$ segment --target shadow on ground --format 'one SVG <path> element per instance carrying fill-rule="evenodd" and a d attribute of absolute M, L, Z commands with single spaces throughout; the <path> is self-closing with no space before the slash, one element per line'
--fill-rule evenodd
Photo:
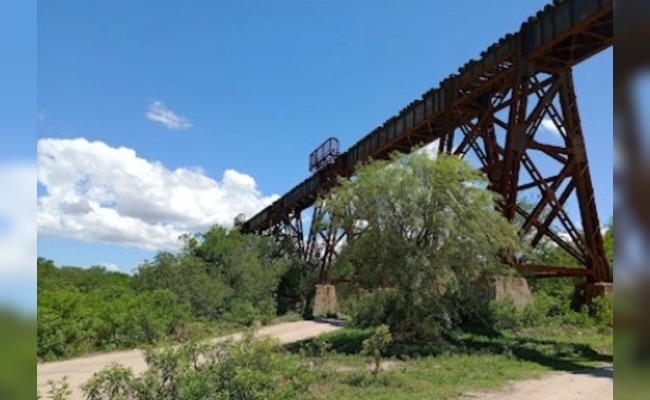
<path fill-rule="evenodd" d="M 484 337 L 472 335 L 473 336 L 448 338 L 452 345 L 467 354 L 498 354 L 511 356 L 521 360 L 532 362 L 560 371 L 570 371 L 597 375 L 602 374 L 599 369 L 585 369 L 585 363 L 613 363 L 613 356 L 600 353 L 590 346 L 585 344 L 554 340 L 546 340 L 528 337 Z"/>
<path fill-rule="evenodd" d="M 318 318 L 314 319 L 314 322 L 326 324 L 338 327 L 344 327 L 345 325 L 345 321 L 340 319 L 332 318 Z"/>
<path fill-rule="evenodd" d="M 613 364 L 608 364 L 602 367 L 573 371 L 574 374 L 585 375 L 589 375 L 600 378 L 604 378 L 613 379 Z"/>
<path fill-rule="evenodd" d="M 460 333 L 449 335 L 429 341 L 409 342 L 394 341 L 386 353 L 387 357 L 406 360 L 415 358 L 456 354 L 477 355 L 501 355 L 539 364 L 557 371 L 566 371 L 583 374 L 588 374 L 599 377 L 613 377 L 613 367 L 585 369 L 586 364 L 604 364 L 611 365 L 613 361 L 613 355 L 600 353 L 587 344 L 558 340 L 552 340 L 521 336 L 506 336 L 498 334 L 480 334 Z M 331 350 L 341 354 L 352 355 L 361 353 L 363 342 L 373 334 L 373 329 L 346 329 L 323 335 L 331 345 Z M 297 353 L 303 347 L 311 347 L 317 338 L 304 341 L 287 345 L 287 349 L 291 352 Z M 344 322 L 337 320 L 319 320 L 319 322 L 342 326 Z"/>

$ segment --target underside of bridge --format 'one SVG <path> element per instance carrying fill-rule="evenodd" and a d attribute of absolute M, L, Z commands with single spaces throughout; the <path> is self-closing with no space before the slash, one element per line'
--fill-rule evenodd
<path fill-rule="evenodd" d="M 572 67 L 613 45 L 613 2 L 605 0 L 565 0 L 548 6 L 524 23 L 517 33 L 507 35 L 482 53 L 480 60 L 473 60 L 409 105 L 274 203 L 241 225 L 244 232 L 275 235 L 278 239 L 289 239 L 302 258 L 320 268 L 321 282 L 328 282 L 330 266 L 347 232 L 331 230 L 326 222 L 329 217 L 321 207 L 314 205 L 308 231 L 303 231 L 303 213 L 336 184 L 337 177 L 352 177 L 358 163 L 372 159 L 387 159 L 393 151 L 408 153 L 416 146 L 436 143 L 439 152 L 461 156 L 473 162 L 487 175 L 491 189 L 502 195 L 502 201 L 496 205 L 506 218 L 519 221 L 521 234 L 534 248 L 544 240 L 553 242 L 577 261 L 581 268 L 511 262 L 520 271 L 543 277 L 583 277 L 589 285 L 613 282 L 612 274 L 606 258 L 585 146 L 586 135 L 582 128 L 573 78 Z M 524 199 L 535 201 L 527 207 L 521 206 Z"/>

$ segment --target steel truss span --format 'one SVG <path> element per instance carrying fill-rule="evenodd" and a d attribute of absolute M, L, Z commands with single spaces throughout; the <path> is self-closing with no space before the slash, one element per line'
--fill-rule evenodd
<path fill-rule="evenodd" d="M 240 226 L 244 232 L 292 238 L 305 260 L 320 263 L 322 280 L 327 280 L 327 271 L 345 233 L 323 230 L 321 220 L 329 217 L 316 206 L 308 234 L 304 236 L 302 213 L 334 186 L 338 176 L 351 177 L 357 164 L 370 159 L 386 159 L 393 151 L 410 152 L 414 146 L 426 145 L 437 141 L 439 152 L 459 155 L 471 160 L 486 173 L 492 189 L 504 197 L 497 207 L 510 220 L 517 219 L 521 226 L 521 233 L 532 246 L 538 246 L 544 237 L 560 246 L 585 268 L 522 264 L 513 265 L 520 270 L 547 277 L 582 276 L 590 283 L 612 281 L 612 275 L 606 259 L 590 174 L 572 75 L 574 66 L 613 45 L 613 0 L 561 0 L 549 5 L 522 24 L 518 32 L 506 35 L 483 52 L 479 60 L 472 60 L 406 107 L 364 137 L 330 163 L 289 191 L 285 195 Z M 535 192 L 537 200 L 531 207 L 522 207 L 520 201 Z M 567 211 L 573 203 L 579 212 L 579 221 L 572 220 Z"/>

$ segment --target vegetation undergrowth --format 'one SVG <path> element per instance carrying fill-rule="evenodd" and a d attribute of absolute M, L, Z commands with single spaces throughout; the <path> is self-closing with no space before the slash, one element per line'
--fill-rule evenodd
<path fill-rule="evenodd" d="M 549 318 L 541 326 L 525 327 L 486 334 L 461 331 L 448 332 L 434 340 L 424 341 L 390 341 L 381 352 L 381 368 L 377 368 L 376 360 L 367 358 L 363 345 L 377 335 L 376 328 L 348 328 L 322 335 L 318 338 L 319 346 L 328 348 L 330 352 L 320 368 L 323 378 L 317 382 L 312 390 L 322 399 L 356 398 L 361 399 L 401 399 L 420 398 L 443 399 L 452 398 L 468 391 L 494 389 L 502 386 L 512 380 L 538 377 L 549 371 L 576 371 L 613 361 L 613 336 L 609 330 L 597 325 L 580 326 L 567 324 L 560 320 Z M 314 346 L 314 340 L 286 346 L 290 353 L 300 354 L 302 349 Z"/>
<path fill-rule="evenodd" d="M 277 293 L 280 282 L 291 269 L 289 260 L 279 255 L 278 250 L 268 238 L 263 238 L 215 227 L 205 234 L 183 237 L 184 249 L 178 254 L 160 252 L 153 260 L 141 263 L 132 275 L 111 271 L 99 266 L 87 268 L 57 267 L 52 260 L 38 258 L 37 358 L 46 361 L 69 358 L 99 351 L 109 351 L 165 343 L 181 343 L 234 332 L 257 323 L 265 324 L 299 319 L 300 315 L 290 308 L 286 308 L 279 314 Z"/>
<path fill-rule="evenodd" d="M 201 399 L 333 399 L 348 398 L 369 399 L 452 398 L 470 390 L 498 388 L 511 380 L 537 377 L 550 370 L 574 371 L 612 361 L 612 336 L 594 327 L 569 326 L 560 323 L 547 325 L 542 329 L 523 328 L 516 331 L 505 331 L 497 335 L 484 335 L 459 331 L 446 334 L 435 341 L 421 342 L 393 340 L 386 326 L 374 328 L 346 328 L 306 341 L 281 347 L 276 340 L 255 338 L 250 330 L 241 341 L 227 341 L 220 343 L 189 343 L 178 348 L 147 351 L 148 372 L 137 378 L 129 369 L 114 365 L 97 374 L 83 386 L 88 400 L 131 400 L 160 399 L 188 400 Z M 64 400 L 66 389 L 64 383 L 53 383 L 57 400 Z"/>

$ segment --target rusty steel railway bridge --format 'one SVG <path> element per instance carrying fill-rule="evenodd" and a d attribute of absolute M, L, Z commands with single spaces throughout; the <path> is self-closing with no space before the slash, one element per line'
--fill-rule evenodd
<path fill-rule="evenodd" d="M 479 60 L 471 60 L 433 88 L 389 119 L 266 208 L 248 220 L 240 220 L 243 232 L 293 238 L 303 260 L 318 264 L 321 269 L 321 280 L 325 281 L 337 247 L 346 233 L 325 228 L 316 222 L 325 217 L 322 207 L 314 206 L 309 231 L 304 236 L 302 214 L 335 185 L 338 177 L 352 177 L 358 163 L 373 159 L 387 159 L 392 151 L 411 152 L 413 147 L 437 142 L 439 152 L 464 156 L 469 152 L 480 162 L 480 168 L 488 177 L 490 189 L 499 193 L 503 198 L 496 206 L 509 221 L 517 218 L 523 222 L 520 232 L 534 248 L 545 236 L 577 260 L 583 268 L 515 263 L 513 267 L 520 271 L 543 277 L 585 277 L 587 285 L 612 282 L 613 278 L 605 254 L 572 76 L 572 67 L 613 45 L 613 0 L 556 0 L 523 23 L 518 32 L 505 36 L 482 52 Z M 541 121 L 551 121 L 560 136 L 553 144 L 539 138 Z M 518 201 L 523 193 L 532 189 L 540 195 L 531 208 L 523 208 Z M 581 232 L 569 215 L 567 202 L 571 198 L 578 203 Z M 549 176 L 538 167 L 540 156 L 557 165 L 557 171 Z M 561 234 L 551 227 L 554 223 L 562 230 Z"/>

